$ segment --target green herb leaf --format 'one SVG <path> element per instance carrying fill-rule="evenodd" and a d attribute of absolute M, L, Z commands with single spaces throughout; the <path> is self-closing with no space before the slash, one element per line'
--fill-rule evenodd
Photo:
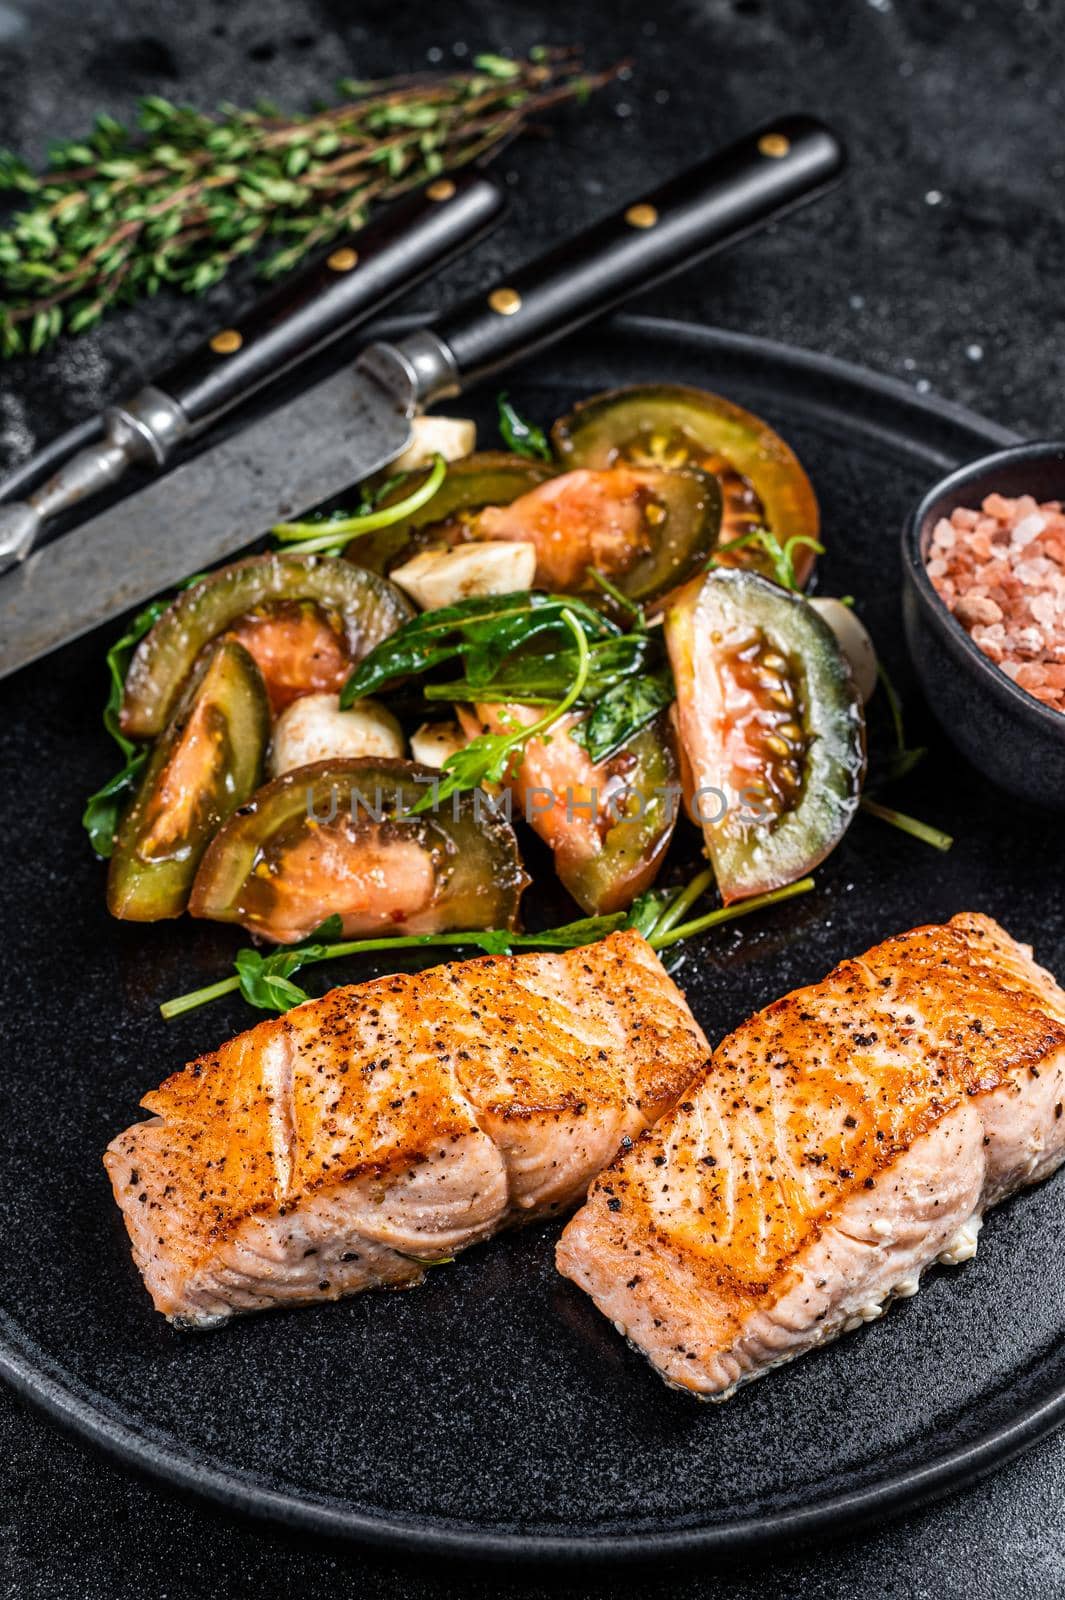
<path fill-rule="evenodd" d="M 682 923 L 689 910 L 707 893 L 714 887 L 716 881 L 713 869 L 707 868 L 699 873 L 677 892 L 669 895 L 667 901 L 646 937 L 650 940 L 661 939 L 675 926 Z"/>
<path fill-rule="evenodd" d="M 595 609 L 576 598 L 521 591 L 510 595 L 477 597 L 425 613 L 411 620 L 369 653 L 346 683 L 341 695 L 342 708 L 406 677 L 417 676 L 455 658 L 461 659 L 472 698 L 479 698 L 479 686 L 490 684 L 513 653 L 544 635 L 567 635 L 566 613 L 577 623 L 586 642 L 619 636 L 619 630 Z"/>
<path fill-rule="evenodd" d="M 275 965 L 270 965 L 278 959 L 274 957 L 263 958 L 253 948 L 240 951 L 235 961 L 241 993 L 248 1003 L 260 1009 L 282 1012 L 309 999 L 309 995 L 289 979 L 285 972 L 297 970 L 302 963 L 296 956 L 287 956 Z"/>
<path fill-rule="evenodd" d="M 93 849 L 100 858 L 108 858 L 113 854 L 114 841 L 119 819 L 145 765 L 148 753 L 144 750 L 133 750 L 123 767 L 88 799 L 81 820 Z"/>
<path fill-rule="evenodd" d="M 212 116 L 152 95 L 141 101 L 134 129 L 101 114 L 87 136 L 54 142 L 45 173 L 36 177 L 16 155 L 0 151 L 0 188 L 15 191 L 21 207 L 0 231 L 0 356 L 36 353 L 63 332 L 84 331 L 112 307 L 153 294 L 163 282 L 187 294 L 204 293 L 253 251 L 260 276 L 277 276 L 361 226 L 373 208 L 439 172 L 479 160 L 504 147 L 530 118 L 609 80 L 612 71 L 588 80 L 576 52 L 553 51 L 541 59 L 511 59 L 492 53 L 476 58 L 472 69 L 345 86 L 352 99 L 295 116 L 263 100 L 250 110 L 224 105 Z"/>
<path fill-rule="evenodd" d="M 562 620 L 571 632 L 577 645 L 578 665 L 574 679 L 564 699 L 530 725 L 521 724 L 508 732 L 482 734 L 447 758 L 441 772 L 441 780 L 430 787 L 412 809 L 412 815 L 433 808 L 455 793 L 472 789 L 483 783 L 495 783 L 503 780 L 513 756 L 531 739 L 539 738 L 570 710 L 584 691 L 589 665 L 589 651 L 583 627 L 571 611 L 563 608 Z"/>
<path fill-rule="evenodd" d="M 247 948 L 239 952 L 234 962 L 241 992 L 248 1003 L 261 1009 L 283 1011 L 308 999 L 307 993 L 290 981 L 292 976 L 305 965 L 329 959 L 330 945 L 324 941 L 332 940 L 341 932 L 342 922 L 339 915 L 334 915 L 321 924 L 307 939 L 295 945 L 282 947 L 266 955 L 254 948 Z"/>
<path fill-rule="evenodd" d="M 431 935 L 405 935 L 283 947 L 266 956 L 249 947 L 239 952 L 234 962 L 238 974 L 161 1004 L 162 1017 L 170 1020 L 238 990 L 257 1008 L 282 1012 L 309 997 L 289 979 L 301 966 L 368 953 L 397 951 L 401 949 L 474 947 L 488 954 L 505 955 L 516 949 L 574 949 L 590 944 L 621 928 L 631 928 L 645 936 L 655 950 L 663 950 L 706 930 L 786 901 L 814 889 L 813 878 L 806 878 L 771 892 L 722 907 L 681 926 L 665 925 L 670 906 L 690 907 L 705 889 L 706 872 L 701 874 L 676 896 L 673 891 L 653 890 L 640 897 L 629 911 L 582 918 L 555 928 L 521 935 L 507 930 L 469 930 Z M 331 918 L 310 936 L 310 940 L 339 925 L 339 918 Z"/>
<path fill-rule="evenodd" d="M 652 889 L 645 892 L 634 901 L 626 917 L 625 926 L 629 929 L 638 933 L 645 938 L 649 939 L 667 907 L 675 898 L 675 891 L 663 889 Z"/>
<path fill-rule="evenodd" d="M 431 935 L 386 936 L 322 944 L 315 942 L 322 933 L 339 931 L 340 917 L 330 918 L 303 943 L 279 948 L 267 956 L 250 946 L 240 951 L 234 961 L 237 974 L 163 1003 L 159 1010 L 167 1021 L 238 990 L 258 1009 L 284 1011 L 308 998 L 304 991 L 288 981 L 302 966 L 368 953 L 397 951 L 402 949 L 474 947 L 486 954 L 505 955 L 515 948 L 574 949 L 604 936 L 625 924 L 625 915 L 621 912 L 607 916 L 586 918 L 535 934 L 520 934 L 505 930 L 467 930 Z"/>
<path fill-rule="evenodd" d="M 550 446 L 542 428 L 522 417 L 510 402 L 506 392 L 501 392 L 497 397 L 498 423 L 501 436 L 508 449 L 512 452 L 530 459 L 551 462 L 553 458 Z"/>
<path fill-rule="evenodd" d="M 672 703 L 676 692 L 669 666 L 663 666 L 658 671 L 618 681 L 595 698 L 591 712 L 572 732 L 571 737 L 586 750 L 591 761 L 597 765 L 628 745 L 634 736 Z"/>
<path fill-rule="evenodd" d="M 744 534 L 717 547 L 707 564 L 709 570 L 721 564 L 718 558 L 721 554 L 752 544 L 758 544 L 769 558 L 774 577 L 781 586 L 791 590 L 798 590 L 798 584 L 794 566 L 794 551 L 801 546 L 810 548 L 819 554 L 824 554 L 824 546 L 818 541 L 806 535 L 796 535 L 790 538 L 782 545 L 773 532 L 767 528 L 759 527 L 750 530 Z"/>
<path fill-rule="evenodd" d="M 139 778 L 148 754 L 122 733 L 119 722 L 126 674 L 135 647 L 169 606 L 169 600 L 157 600 L 138 613 L 126 631 L 108 650 L 106 660 L 109 677 L 109 691 L 103 714 L 104 725 L 124 756 L 123 766 L 88 799 L 81 819 L 95 854 L 108 859 L 113 851 L 115 833 L 122 812 Z"/>
<path fill-rule="evenodd" d="M 474 66 L 480 71 L 486 73 L 492 77 L 509 81 L 520 75 L 520 67 L 515 61 L 490 53 L 481 53 L 474 58 Z"/>
<path fill-rule="evenodd" d="M 281 545 L 296 544 L 302 553 L 331 552 L 342 547 L 350 539 L 390 526 L 407 518 L 431 500 L 444 482 L 448 465 L 442 456 L 436 454 L 428 473 L 410 494 L 387 506 L 381 506 L 353 515 L 340 514 L 322 519 L 278 524 L 271 531 Z"/>
<path fill-rule="evenodd" d="M 501 662 L 491 677 L 464 678 L 426 684 L 422 692 L 428 701 L 518 702 L 527 704 L 550 703 L 564 696 L 578 668 L 578 656 L 574 649 L 551 649 L 552 637 L 543 636 L 517 648 Z M 589 668 L 580 703 L 593 704 L 619 684 L 662 667 L 662 645 L 645 635 L 625 635 L 596 641 L 589 646 Z"/>
<path fill-rule="evenodd" d="M 110 681 L 109 692 L 103 715 L 104 726 L 128 759 L 138 747 L 121 732 L 119 720 L 126 676 L 132 655 L 136 646 L 168 608 L 171 602 L 166 598 L 152 602 L 138 613 L 127 630 L 108 650 L 106 660 Z"/>
<path fill-rule="evenodd" d="M 137 782 L 148 754 L 122 733 L 119 721 L 126 677 L 134 648 L 171 604 L 169 600 L 161 599 L 152 602 L 138 613 L 126 631 L 108 650 L 106 660 L 109 677 L 109 691 L 103 714 L 104 725 L 125 758 L 122 768 L 88 799 L 81 819 L 96 854 L 106 859 L 111 855 L 118 821 L 125 804 Z M 201 580 L 204 574 L 197 574 L 185 580 L 181 587 L 188 588 Z"/>

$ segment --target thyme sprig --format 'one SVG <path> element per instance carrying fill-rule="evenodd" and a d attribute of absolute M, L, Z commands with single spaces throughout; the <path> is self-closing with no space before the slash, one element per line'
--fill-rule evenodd
<path fill-rule="evenodd" d="M 260 276 L 273 278 L 292 270 L 311 253 L 363 225 L 372 207 L 433 177 L 496 151 L 519 132 L 528 119 L 566 100 L 582 99 L 614 73 L 587 74 L 574 50 L 541 50 L 520 61 L 489 54 L 476 57 L 471 71 L 339 85 L 344 102 L 297 116 L 265 103 L 252 110 L 225 105 L 213 116 L 153 95 L 141 100 L 134 128 L 100 114 L 89 136 L 52 145 L 47 169 L 38 176 L 15 154 L 0 150 L 0 189 L 24 197 L 25 203 L 0 235 L 0 356 L 33 355 L 63 333 L 83 333 L 115 305 L 151 296 L 166 286 L 197 295 L 219 282 L 240 259 L 255 253 Z"/>

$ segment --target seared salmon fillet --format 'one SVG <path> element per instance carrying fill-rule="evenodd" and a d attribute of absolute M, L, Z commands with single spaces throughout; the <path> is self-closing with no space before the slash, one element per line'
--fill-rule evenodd
<path fill-rule="evenodd" d="M 1008 934 L 984 915 L 959 915 L 944 926 L 918 927 L 842 964 L 821 982 L 790 994 L 758 1013 L 725 1039 L 679 1105 L 602 1173 L 558 1244 L 557 1264 L 670 1383 L 702 1396 L 723 1397 L 743 1382 L 881 1314 L 892 1297 L 914 1294 L 922 1271 L 934 1261 L 956 1264 L 972 1255 L 985 1210 L 1018 1188 L 1046 1177 L 1065 1155 L 1065 993 Z"/>
<path fill-rule="evenodd" d="M 237 1312 L 340 1297 L 366 1288 L 416 1283 L 430 1260 L 450 1256 L 515 1221 L 557 1212 L 579 1200 L 595 1172 L 671 1106 L 710 1055 L 706 1039 L 649 945 L 635 933 L 618 932 L 591 946 L 563 953 L 481 958 L 339 989 L 252 1028 L 167 1080 L 141 1102 L 154 1116 L 117 1136 L 103 1158 L 132 1241 L 134 1258 L 157 1309 L 181 1326 L 213 1326 Z"/>

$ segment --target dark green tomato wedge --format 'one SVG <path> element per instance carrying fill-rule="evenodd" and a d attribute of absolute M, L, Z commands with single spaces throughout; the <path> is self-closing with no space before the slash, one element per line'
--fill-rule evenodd
<path fill-rule="evenodd" d="M 567 593 L 602 593 L 592 572 L 598 572 L 632 602 L 643 602 L 673 589 L 707 563 L 717 543 L 722 501 L 716 477 L 699 471 L 626 466 L 605 470 L 575 470 L 552 478 L 506 506 L 487 507 L 477 518 L 477 537 L 492 540 L 519 540 L 532 543 L 538 553 L 534 587 Z"/>
<path fill-rule="evenodd" d="M 553 425 L 552 442 L 561 466 L 601 469 L 629 465 L 682 470 L 694 467 L 715 475 L 720 484 L 723 502 L 719 540 L 722 546 L 763 526 L 783 544 L 793 537 L 817 540 L 820 514 L 810 481 L 790 447 L 760 418 L 712 392 L 679 385 L 646 385 L 606 392 L 583 402 Z M 721 556 L 722 563 L 769 571 L 764 550 L 752 543 Z M 795 569 L 799 585 L 808 581 L 816 553 L 805 544 L 796 548 Z"/>
<path fill-rule="evenodd" d="M 258 786 L 270 734 L 269 704 L 264 684 L 255 662 L 239 643 L 221 639 L 200 657 L 170 722 L 150 756 L 136 794 L 119 827 L 110 864 L 107 896 L 110 913 L 124 920 L 153 921 L 181 915 L 201 858 L 215 832 Z"/>
<path fill-rule="evenodd" d="M 675 681 L 686 795 L 689 810 L 702 827 L 722 898 L 727 903 L 786 885 L 811 871 L 838 843 L 856 810 L 865 767 L 865 738 L 861 704 L 836 637 L 814 608 L 802 598 L 753 573 L 718 569 L 686 585 L 666 609 L 665 634 Z"/>
<path fill-rule="evenodd" d="M 626 909 L 655 879 L 675 825 L 677 813 L 678 768 L 672 731 L 665 716 L 639 730 L 622 750 L 595 764 L 575 738 L 577 719 L 556 725 L 541 739 L 530 740 L 506 780 L 522 817 L 551 848 L 558 878 L 585 912 L 594 916 Z M 466 736 L 501 731 L 536 719 L 539 707 L 485 702 L 456 708 Z"/>
<path fill-rule="evenodd" d="M 486 506 L 506 505 L 552 476 L 555 467 L 517 455 L 500 452 L 478 452 L 449 464 L 444 481 L 434 497 L 411 516 L 390 526 L 353 539 L 343 552 L 346 559 L 383 576 L 434 543 L 455 544 L 476 536 L 476 513 Z M 428 467 L 397 485 L 374 509 L 381 509 L 408 496 L 430 474 Z"/>
<path fill-rule="evenodd" d="M 130 664 L 120 716 L 121 730 L 131 738 L 154 738 L 166 723 L 199 652 L 208 641 L 227 630 L 273 612 L 291 622 L 285 611 L 302 601 L 312 606 L 342 646 L 347 670 L 413 615 L 413 608 L 399 590 L 375 573 L 366 572 L 339 558 L 278 552 L 245 559 L 222 568 L 180 594 L 138 646 Z M 279 660 L 276 629 L 271 640 L 245 629 L 248 647 L 265 662 Z M 293 636 L 302 648 L 306 638 L 298 629 Z"/>
<path fill-rule="evenodd" d="M 672 731 L 666 717 L 662 717 L 639 731 L 626 747 L 596 769 L 608 775 L 602 791 L 602 830 L 600 848 L 593 855 L 568 859 L 564 851 L 555 856 L 559 876 L 575 900 L 588 914 L 604 915 L 626 908 L 655 881 L 674 830 L 677 814 L 678 765 Z"/>
<path fill-rule="evenodd" d="M 332 915 L 340 916 L 344 937 L 434 933 L 454 929 L 514 928 L 525 882 L 514 831 L 479 790 L 451 797 L 435 812 L 407 815 L 439 773 L 413 762 L 355 758 L 323 761 L 288 773 L 261 788 L 215 837 L 200 866 L 188 908 L 194 916 L 240 924 L 253 933 L 286 945 L 305 937 Z"/>

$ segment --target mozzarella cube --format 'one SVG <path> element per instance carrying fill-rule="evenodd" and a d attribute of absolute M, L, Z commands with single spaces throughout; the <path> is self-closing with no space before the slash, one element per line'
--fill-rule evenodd
<path fill-rule="evenodd" d="M 473 597 L 529 590 L 532 584 L 537 564 L 536 548 L 532 543 L 503 541 L 483 541 L 463 544 L 454 548 L 423 551 L 389 574 L 391 581 L 400 587 L 424 610 L 433 610 Z"/>
<path fill-rule="evenodd" d="M 274 777 L 321 760 L 367 756 L 395 759 L 405 756 L 405 742 L 399 723 L 385 707 L 371 699 L 357 700 L 349 710 L 340 710 L 338 694 L 316 693 L 300 697 L 281 713 L 274 727 L 270 766 Z"/>
<path fill-rule="evenodd" d="M 468 741 L 464 732 L 457 722 L 453 721 L 432 722 L 423 723 L 412 735 L 410 741 L 411 752 L 414 760 L 434 769 L 442 768 L 449 756 L 464 748 Z"/>
<path fill-rule="evenodd" d="M 871 698 L 878 681 L 877 656 L 870 635 L 851 607 L 836 599 L 815 597 L 808 602 L 817 611 L 832 630 L 850 667 L 855 684 L 864 705 Z"/>
<path fill-rule="evenodd" d="M 411 423 L 411 441 L 406 450 L 391 464 L 390 472 L 396 473 L 414 470 L 428 465 L 437 454 L 447 461 L 457 460 L 472 452 L 476 445 L 476 426 L 472 420 L 435 416 L 416 416 Z"/>

